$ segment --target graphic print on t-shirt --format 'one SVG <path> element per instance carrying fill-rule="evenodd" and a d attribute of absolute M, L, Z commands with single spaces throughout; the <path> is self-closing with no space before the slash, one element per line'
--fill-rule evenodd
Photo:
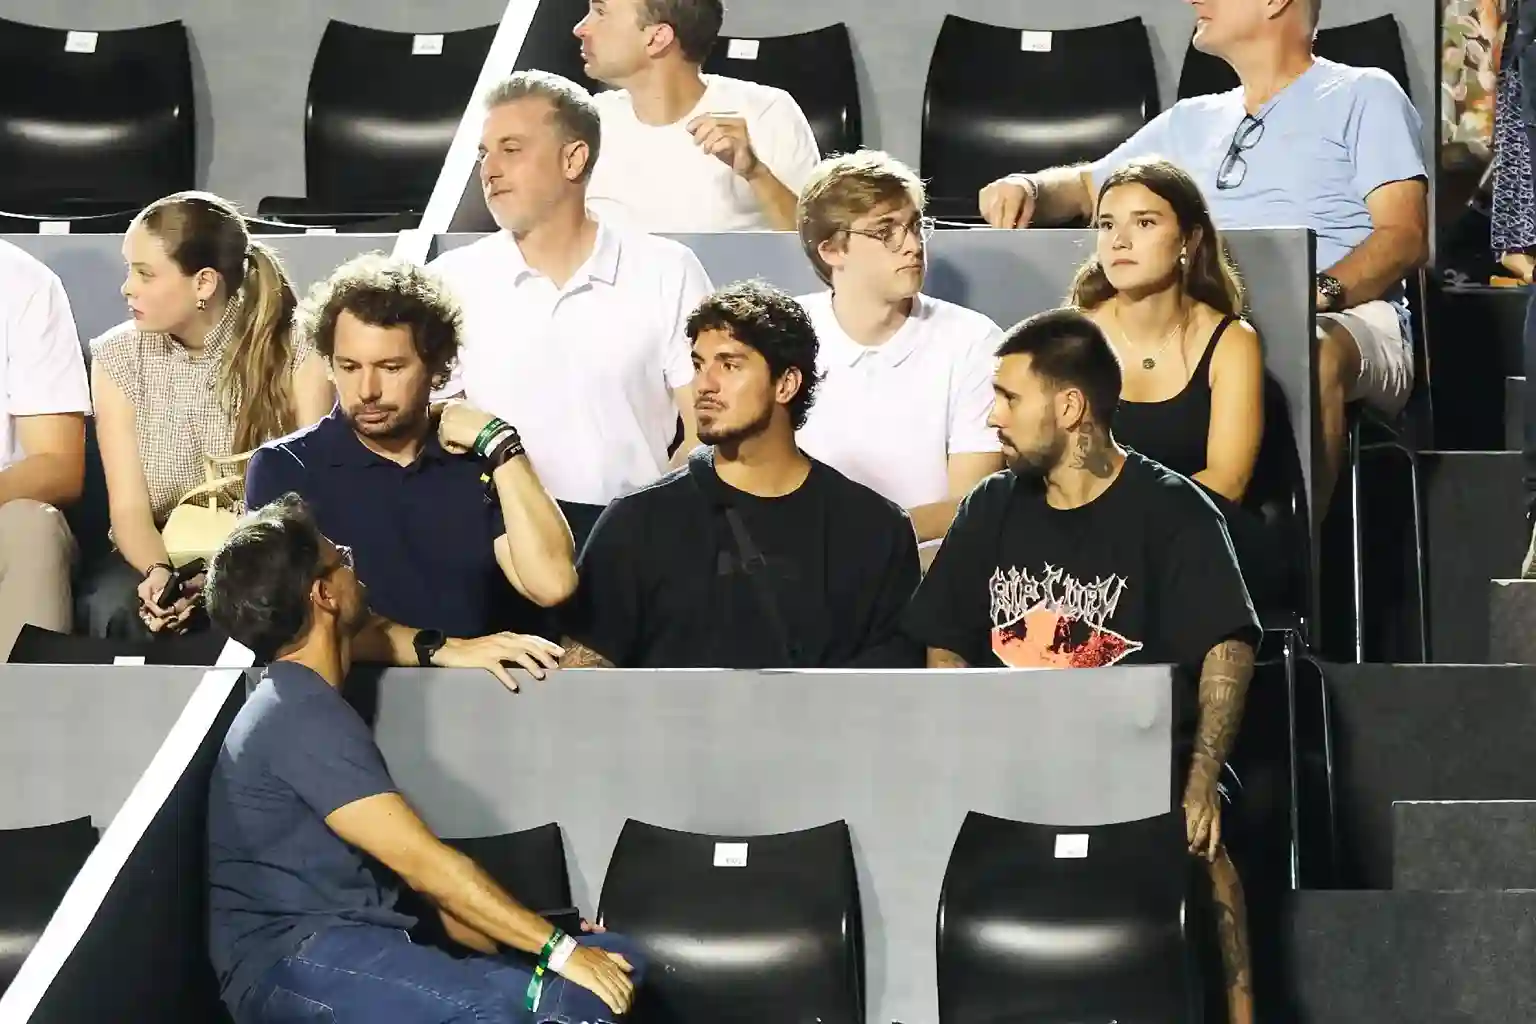
<path fill-rule="evenodd" d="M 1123 636 L 1107 627 L 1130 584 L 1124 576 L 1114 574 L 1086 583 L 1047 562 L 1037 576 L 1019 568 L 996 569 L 989 581 L 992 653 L 1005 665 L 1017 668 L 1087 668 L 1111 666 L 1143 648 L 1143 642 Z"/>

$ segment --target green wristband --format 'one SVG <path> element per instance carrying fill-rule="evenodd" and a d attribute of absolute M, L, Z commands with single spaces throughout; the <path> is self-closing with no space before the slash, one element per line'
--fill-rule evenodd
<path fill-rule="evenodd" d="M 483 459 L 486 454 L 486 444 L 498 433 L 509 428 L 509 424 L 494 416 L 482 429 L 475 441 L 473 447 L 474 453 Z"/>
<path fill-rule="evenodd" d="M 555 928 L 539 953 L 537 962 L 525 994 L 526 1008 L 531 1012 L 536 1011 L 539 1004 L 549 959 L 555 948 L 566 936 L 560 928 Z"/>

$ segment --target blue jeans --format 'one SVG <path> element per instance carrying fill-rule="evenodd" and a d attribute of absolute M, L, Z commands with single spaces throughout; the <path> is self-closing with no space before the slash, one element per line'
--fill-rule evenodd
<path fill-rule="evenodd" d="M 618 1019 L 596 995 L 552 973 L 547 973 L 537 1013 L 526 1010 L 525 995 L 535 961 L 516 953 L 500 957 L 472 956 L 459 960 L 437 948 L 413 944 L 406 932 L 370 926 L 330 928 L 310 937 L 294 953 L 267 971 L 242 1002 L 237 1018 L 239 1024 L 532 1024 L 548 1020 L 568 1024 L 611 1022 Z M 639 987 L 642 964 L 632 944 L 618 935 L 581 935 L 581 943 L 621 953 L 635 968 L 631 976 Z"/>

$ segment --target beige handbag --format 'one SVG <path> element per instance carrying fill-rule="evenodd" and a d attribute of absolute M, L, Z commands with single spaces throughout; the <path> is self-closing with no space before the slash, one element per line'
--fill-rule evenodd
<path fill-rule="evenodd" d="M 247 452 L 224 457 L 204 456 L 206 482 L 191 489 L 183 495 L 161 531 L 169 562 L 174 566 L 180 566 L 199 558 L 211 561 L 214 554 L 234 528 L 239 518 L 239 509 L 230 507 L 230 500 L 222 508 L 219 503 L 220 496 L 243 486 L 245 465 L 254 453 Z"/>

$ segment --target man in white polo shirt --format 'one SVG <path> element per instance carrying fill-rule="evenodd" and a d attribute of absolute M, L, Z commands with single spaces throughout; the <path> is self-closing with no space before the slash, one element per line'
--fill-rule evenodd
<path fill-rule="evenodd" d="M 573 30 L 580 40 L 586 74 L 617 88 L 596 96 L 602 120 L 602 147 L 610 156 L 596 167 L 588 199 L 599 216 L 620 216 L 638 229 L 656 232 L 695 232 L 794 229 L 796 196 L 819 157 L 815 136 L 797 102 L 784 90 L 699 71 L 719 36 L 724 12 L 721 0 L 591 0 L 588 14 Z"/>
<path fill-rule="evenodd" d="M 78 501 L 84 483 L 84 418 L 90 412 L 89 388 L 75 323 L 61 281 L 48 267 L 12 244 L 0 241 L 0 662 L 7 657 L 21 628 L 26 622 L 64 633 L 71 628 L 70 568 L 75 544 L 59 507 Z"/>
<path fill-rule="evenodd" d="M 587 181 L 599 157 L 599 120 L 591 96 L 580 86 L 556 75 L 531 70 L 514 74 L 487 94 L 479 174 L 488 207 L 502 231 L 439 256 L 432 264 L 461 300 L 465 328 L 454 378 L 438 395 L 463 394 L 470 403 L 516 426 L 539 477 L 562 506 L 579 547 L 603 506 L 620 494 L 655 481 L 668 467 L 668 448 L 681 415 L 684 429 L 678 464 L 697 443 L 691 389 L 691 348 L 685 333 L 687 316 L 713 288 L 696 256 L 682 244 L 600 222 L 585 207 Z"/>
<path fill-rule="evenodd" d="M 980 480 L 1004 468 L 997 436 L 986 424 L 993 401 L 992 379 L 1001 330 L 984 314 L 923 294 L 926 246 L 933 224 L 924 217 L 925 193 L 921 179 L 909 168 L 884 152 L 866 150 L 821 162 L 799 198 L 798 223 L 801 242 L 816 271 L 831 290 L 801 297 L 821 342 L 819 368 L 825 375 L 816 403 L 797 439 L 806 452 L 906 508 L 922 543 L 942 539 L 959 502 Z"/>

